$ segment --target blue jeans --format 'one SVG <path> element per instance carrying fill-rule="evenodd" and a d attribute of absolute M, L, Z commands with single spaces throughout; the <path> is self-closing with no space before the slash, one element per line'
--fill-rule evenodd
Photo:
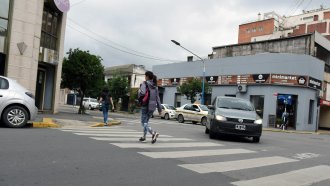
<path fill-rule="evenodd" d="M 108 118 L 108 116 L 109 106 L 104 104 L 103 102 L 102 107 L 103 114 L 104 122 L 106 124 L 107 124 Z"/>
<path fill-rule="evenodd" d="M 149 125 L 149 120 L 153 113 L 153 112 L 148 111 L 148 108 L 146 107 L 141 107 L 141 123 L 143 128 L 144 136 L 143 134 L 144 138 L 145 138 L 148 132 L 151 134 L 155 133 L 154 132 L 152 129 Z"/>

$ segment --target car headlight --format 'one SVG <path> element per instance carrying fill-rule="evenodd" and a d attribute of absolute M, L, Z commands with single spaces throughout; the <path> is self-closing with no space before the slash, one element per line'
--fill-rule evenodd
<path fill-rule="evenodd" d="M 216 115 L 216 120 L 221 121 L 227 121 L 226 117 L 220 115 Z"/>
<path fill-rule="evenodd" d="M 254 121 L 254 124 L 262 124 L 262 119 L 258 119 Z"/>

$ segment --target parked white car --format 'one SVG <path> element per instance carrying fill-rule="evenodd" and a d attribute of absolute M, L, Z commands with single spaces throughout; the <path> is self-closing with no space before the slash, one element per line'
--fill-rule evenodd
<path fill-rule="evenodd" d="M 162 109 L 162 113 L 161 113 L 160 117 L 167 120 L 176 118 L 176 113 L 175 109 L 176 111 L 175 107 L 167 104 L 161 104 Z M 153 114 L 153 117 L 159 116 L 158 110 L 156 109 Z"/>
<path fill-rule="evenodd" d="M 6 126 L 14 128 L 24 127 L 30 119 L 32 122 L 36 118 L 38 111 L 37 107 L 35 105 L 35 100 L 33 94 L 29 92 L 29 91 L 19 84 L 14 80 L 6 77 L 0 76 L 0 119 Z"/>
<path fill-rule="evenodd" d="M 87 109 L 91 110 L 98 109 L 99 107 L 99 101 L 98 103 L 97 99 L 93 98 L 83 98 L 83 106 Z"/>
<path fill-rule="evenodd" d="M 199 104 L 186 104 L 182 106 L 178 108 L 177 107 L 176 113 L 178 122 L 181 123 L 185 122 L 186 121 L 192 121 L 193 124 L 200 123 L 203 125 L 206 125 L 207 121 L 208 110 L 207 106 Z"/>

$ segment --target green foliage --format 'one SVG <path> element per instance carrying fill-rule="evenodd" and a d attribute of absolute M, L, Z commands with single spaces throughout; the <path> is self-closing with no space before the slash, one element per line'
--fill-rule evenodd
<path fill-rule="evenodd" d="M 126 96 L 129 91 L 129 88 L 128 81 L 127 77 L 121 76 L 117 74 L 114 74 L 112 78 L 108 81 L 109 90 L 115 104 L 116 106 L 117 102 L 118 104 L 119 98 L 124 98 L 124 96 Z"/>
<path fill-rule="evenodd" d="M 82 100 L 85 95 L 98 95 L 104 84 L 104 68 L 101 62 L 102 58 L 98 56 L 89 53 L 89 51 L 83 51 L 77 48 L 73 50 L 71 48 L 68 53 L 68 57 L 63 59 L 62 74 L 62 78 L 61 87 L 66 88 L 73 89 L 78 91 Z M 79 113 L 84 113 L 84 109 L 81 102 L 80 106 Z"/>
<path fill-rule="evenodd" d="M 190 99 L 192 104 L 193 103 L 196 101 L 196 95 L 202 93 L 202 81 L 199 79 L 195 78 L 191 80 L 182 84 L 181 86 L 177 87 L 177 91 L 182 94 L 186 96 L 189 101 Z M 211 87 L 207 84 L 209 83 L 205 83 L 204 86 L 205 89 L 204 94 L 211 92 Z"/>

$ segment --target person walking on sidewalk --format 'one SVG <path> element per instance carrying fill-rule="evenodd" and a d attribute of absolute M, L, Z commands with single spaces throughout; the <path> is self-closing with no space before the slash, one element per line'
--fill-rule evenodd
<path fill-rule="evenodd" d="M 159 95 L 157 84 L 157 77 L 151 71 L 147 71 L 145 74 L 145 81 L 140 86 L 140 88 L 138 92 L 138 99 L 141 105 L 141 122 L 143 129 L 143 136 L 138 140 L 142 142 L 146 141 L 146 136 L 148 132 L 152 135 L 152 139 L 151 144 L 155 143 L 159 135 L 159 133 L 158 133 L 151 128 L 149 124 L 149 120 L 156 108 L 158 109 L 158 112 L 160 116 L 162 110 Z"/>
<path fill-rule="evenodd" d="M 112 110 L 114 110 L 114 106 L 112 98 L 109 92 L 109 89 L 106 87 L 105 87 L 102 92 L 100 98 L 99 102 L 102 103 L 102 109 L 104 122 L 104 126 L 108 126 L 108 113 L 110 105 L 111 103 Z"/>

